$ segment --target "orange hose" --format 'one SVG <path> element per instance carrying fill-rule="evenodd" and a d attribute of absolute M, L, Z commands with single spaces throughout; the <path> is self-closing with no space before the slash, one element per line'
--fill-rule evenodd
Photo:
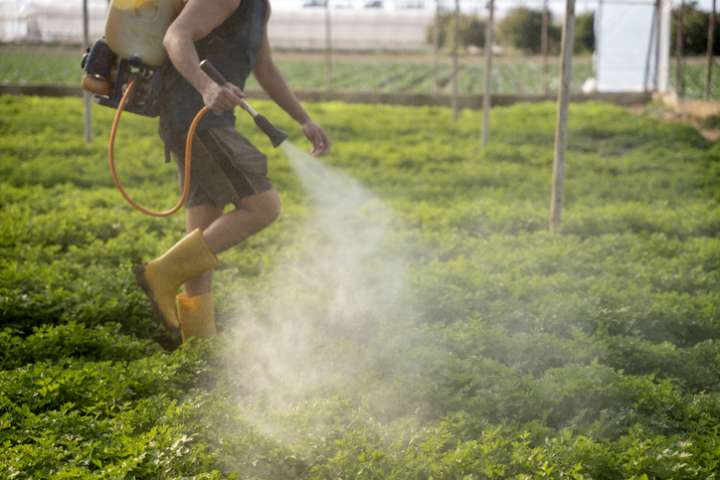
<path fill-rule="evenodd" d="M 135 80 L 131 80 L 120 101 L 113 120 L 109 139 L 108 162 L 113 181 L 118 190 L 127 202 L 135 209 L 149 216 L 162 217 L 166 217 L 175 213 L 183 206 L 187 199 L 189 193 L 191 173 L 193 139 L 195 135 L 198 124 L 209 110 L 204 106 L 195 116 L 190 126 L 186 140 L 185 153 L 184 178 L 181 196 L 176 205 L 168 210 L 160 211 L 156 211 L 145 208 L 136 203 L 128 194 L 123 187 L 118 176 L 115 165 L 114 154 L 114 143 L 121 116 L 129 99 L 131 96 L 135 86 Z"/>

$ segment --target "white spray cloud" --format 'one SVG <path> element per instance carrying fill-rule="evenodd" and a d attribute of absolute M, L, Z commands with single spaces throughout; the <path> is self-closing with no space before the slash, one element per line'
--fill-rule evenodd
<path fill-rule="evenodd" d="M 323 395 L 369 387 L 367 381 L 362 388 L 358 383 L 378 374 L 384 353 L 394 349 L 400 339 L 395 332 L 404 319 L 411 318 L 411 307 L 407 301 L 405 262 L 388 245 L 388 236 L 394 227 L 393 213 L 379 199 L 358 182 L 301 151 L 286 141 L 283 146 L 311 201 L 312 216 L 295 241 L 301 248 L 275 269 L 268 294 L 269 301 L 254 303 L 243 295 L 236 299 L 242 315 L 234 330 L 234 352 L 230 360 L 234 379 L 249 397 L 261 397 L 280 408 Z"/>

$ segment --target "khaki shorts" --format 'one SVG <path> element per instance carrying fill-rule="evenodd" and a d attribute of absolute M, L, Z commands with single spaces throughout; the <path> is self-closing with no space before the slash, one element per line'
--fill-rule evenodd
<path fill-rule="evenodd" d="M 272 183 L 267 177 L 267 157 L 232 127 L 209 128 L 197 133 L 193 141 L 190 189 L 185 206 L 190 207 L 210 203 L 222 208 L 229 203 L 236 204 L 245 197 L 272 189 Z M 173 135 L 166 145 L 172 153 L 178 167 L 179 187 L 181 192 L 184 180 L 184 152 L 186 139 L 184 135 Z"/>

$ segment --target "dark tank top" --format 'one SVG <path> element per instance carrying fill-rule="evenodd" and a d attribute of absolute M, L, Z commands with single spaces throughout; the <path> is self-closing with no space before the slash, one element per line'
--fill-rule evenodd
<path fill-rule="evenodd" d="M 208 59 L 228 81 L 244 89 L 246 80 L 255 65 L 265 31 L 268 9 L 267 0 L 241 0 L 238 9 L 218 27 L 205 37 L 195 43 L 200 59 Z M 174 135 L 187 132 L 194 116 L 205 105 L 201 95 L 176 69 L 168 59 L 165 66 L 162 77 L 163 87 L 160 102 L 160 136 L 167 141 Z M 209 112 L 203 119 L 198 127 L 198 131 L 215 127 L 234 126 L 235 117 L 232 111 L 227 111 L 219 115 Z"/>

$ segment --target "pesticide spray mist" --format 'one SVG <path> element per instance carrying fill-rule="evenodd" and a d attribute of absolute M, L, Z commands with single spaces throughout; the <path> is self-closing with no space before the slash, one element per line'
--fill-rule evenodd
<path fill-rule="evenodd" d="M 355 180 L 325 165 L 286 141 L 283 148 L 307 193 L 312 214 L 292 243 L 296 246 L 274 271 L 262 303 L 239 294 L 237 299 L 239 316 L 234 323 L 230 373 L 241 390 L 243 400 L 254 399 L 273 410 L 287 410 L 301 403 L 339 395 L 357 398 L 378 412 L 401 403 L 396 393 L 388 394 L 391 372 L 397 365 L 396 355 L 408 337 L 407 325 L 413 317 L 408 293 L 405 262 L 392 241 L 395 222 L 390 210 L 374 195 Z M 259 426 L 266 432 L 276 427 L 267 424 Z"/>

